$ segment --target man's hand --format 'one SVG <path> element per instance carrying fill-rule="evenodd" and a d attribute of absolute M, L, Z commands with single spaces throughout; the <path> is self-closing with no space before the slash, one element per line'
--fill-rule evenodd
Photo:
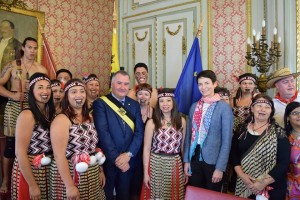
<path fill-rule="evenodd" d="M 25 80 L 25 91 L 28 92 L 29 90 L 29 80 Z"/>
<path fill-rule="evenodd" d="M 24 94 L 19 92 L 16 92 L 12 94 L 11 99 L 13 99 L 15 101 L 23 101 L 24 99 Z"/>
<path fill-rule="evenodd" d="M 116 166 L 122 170 L 123 168 L 124 170 L 125 165 L 129 165 L 130 155 L 129 157 L 128 153 L 123 153 L 121 154 L 116 158 L 115 162 Z"/>

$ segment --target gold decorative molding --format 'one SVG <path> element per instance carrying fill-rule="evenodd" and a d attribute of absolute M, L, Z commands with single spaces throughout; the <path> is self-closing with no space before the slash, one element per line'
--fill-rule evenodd
<path fill-rule="evenodd" d="M 10 9 L 14 7 L 15 8 L 23 9 L 27 9 L 27 7 L 28 7 L 26 3 L 20 0 L 0 0 L 0 8 L 3 9 L 12 10 Z"/>
<path fill-rule="evenodd" d="M 135 33 L 135 35 L 138 41 L 144 41 L 148 34 L 148 31 L 145 31 L 145 33 L 144 37 L 141 37 L 141 38 L 138 36 L 138 32 Z"/>
<path fill-rule="evenodd" d="M 132 46 L 132 59 L 135 60 L 135 43 L 133 41 Z"/>
<path fill-rule="evenodd" d="M 166 53 L 166 40 L 164 37 L 162 47 L 162 53 L 165 57 Z"/>
<path fill-rule="evenodd" d="M 186 53 L 186 41 L 185 36 L 182 36 L 182 54 L 185 55 Z"/>
<path fill-rule="evenodd" d="M 180 25 L 179 24 L 177 30 L 173 32 L 171 31 L 170 30 L 168 26 L 167 25 L 166 29 L 169 35 L 174 36 L 178 34 L 182 26 Z"/>
<path fill-rule="evenodd" d="M 148 41 L 148 54 L 150 58 L 152 55 L 152 46 L 150 41 Z"/>
<path fill-rule="evenodd" d="M 194 0 L 196 1 L 187 2 L 179 4 L 171 5 L 172 6 L 163 7 L 161 8 L 148 11 L 139 13 L 138 14 L 134 14 L 129 16 L 123 17 L 123 20 L 130 18 L 136 17 L 138 16 L 142 16 L 150 13 L 154 13 L 159 11 L 166 10 L 173 8 L 179 7 L 185 5 L 194 4 L 196 2 L 201 2 L 201 0 Z"/>

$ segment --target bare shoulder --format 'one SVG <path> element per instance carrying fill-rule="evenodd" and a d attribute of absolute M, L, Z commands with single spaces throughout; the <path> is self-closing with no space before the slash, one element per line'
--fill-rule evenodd
<path fill-rule="evenodd" d="M 42 65 L 38 63 L 36 63 L 36 67 L 37 71 L 45 74 L 48 74 L 48 72 L 46 68 L 47 67 L 45 67 Z"/>
<path fill-rule="evenodd" d="M 186 119 L 183 117 L 181 117 L 182 125 L 186 125 Z"/>
<path fill-rule="evenodd" d="M 150 128 L 154 128 L 155 125 L 154 124 L 153 119 L 149 119 L 146 124 L 146 129 Z"/>
<path fill-rule="evenodd" d="M 1 78 L 8 74 L 9 73 L 10 74 L 14 67 L 17 67 L 16 62 L 17 61 L 12 61 L 8 63 L 4 66 L 4 67 L 1 73 Z"/>
<path fill-rule="evenodd" d="M 58 114 L 54 119 L 52 123 L 53 124 L 70 124 L 70 121 L 68 117 L 64 114 Z"/>
<path fill-rule="evenodd" d="M 20 113 L 18 118 L 27 123 L 29 122 L 27 121 L 35 121 L 31 119 L 35 119 L 34 118 L 33 114 L 31 110 L 25 109 L 27 110 L 24 110 Z"/>

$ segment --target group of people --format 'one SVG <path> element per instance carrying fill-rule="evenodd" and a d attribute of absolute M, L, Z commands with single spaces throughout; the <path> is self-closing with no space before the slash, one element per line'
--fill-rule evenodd
<path fill-rule="evenodd" d="M 173 88 L 155 89 L 148 82 L 148 66 L 139 62 L 134 68 L 134 74 L 137 84 L 130 91 L 130 75 L 124 71 L 119 71 L 112 75 L 110 93 L 101 97 L 99 93 L 99 79 L 94 74 L 78 79 L 72 77 L 72 73 L 66 69 L 57 70 L 56 79 L 50 80 L 44 67 L 35 62 L 37 50 L 37 41 L 33 38 L 26 38 L 22 45 L 22 57 L 9 63 L 4 67 L 0 79 L 0 95 L 9 99 L 5 108 L 4 132 L 6 136 L 4 159 L 4 174 L 0 193 L 11 191 L 12 199 L 144 199 L 184 199 L 185 184 L 216 191 L 233 191 L 237 196 L 252 198 L 259 195 L 271 199 L 300 199 L 298 161 L 300 137 L 300 103 L 294 80 L 300 73 L 292 73 L 286 68 L 276 71 L 271 75 L 267 84 L 269 88 L 276 87 L 278 92 L 273 100 L 265 94 L 259 94 L 256 90 L 257 79 L 253 74 L 245 73 L 238 78 L 240 86 L 235 97 L 230 100 L 230 92 L 225 88 L 219 88 L 216 75 L 212 70 L 204 70 L 198 73 L 196 79 L 202 97 L 192 105 L 188 116 L 184 117 L 178 110 Z M 10 90 L 5 87 L 6 83 L 10 83 Z M 13 162 L 12 173 L 9 171 Z"/>

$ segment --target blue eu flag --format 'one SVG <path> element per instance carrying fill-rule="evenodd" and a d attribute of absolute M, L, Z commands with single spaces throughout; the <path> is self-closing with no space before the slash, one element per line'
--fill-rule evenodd
<path fill-rule="evenodd" d="M 175 92 L 175 97 L 178 107 L 179 112 L 181 112 L 187 115 L 188 115 L 190 106 L 201 98 L 201 95 L 199 91 L 197 82 L 196 77 L 198 73 L 202 71 L 202 62 L 201 58 L 199 45 L 199 41 L 197 37 L 195 37 L 192 47 L 190 51 L 184 67 L 179 80 L 176 87 Z"/>

